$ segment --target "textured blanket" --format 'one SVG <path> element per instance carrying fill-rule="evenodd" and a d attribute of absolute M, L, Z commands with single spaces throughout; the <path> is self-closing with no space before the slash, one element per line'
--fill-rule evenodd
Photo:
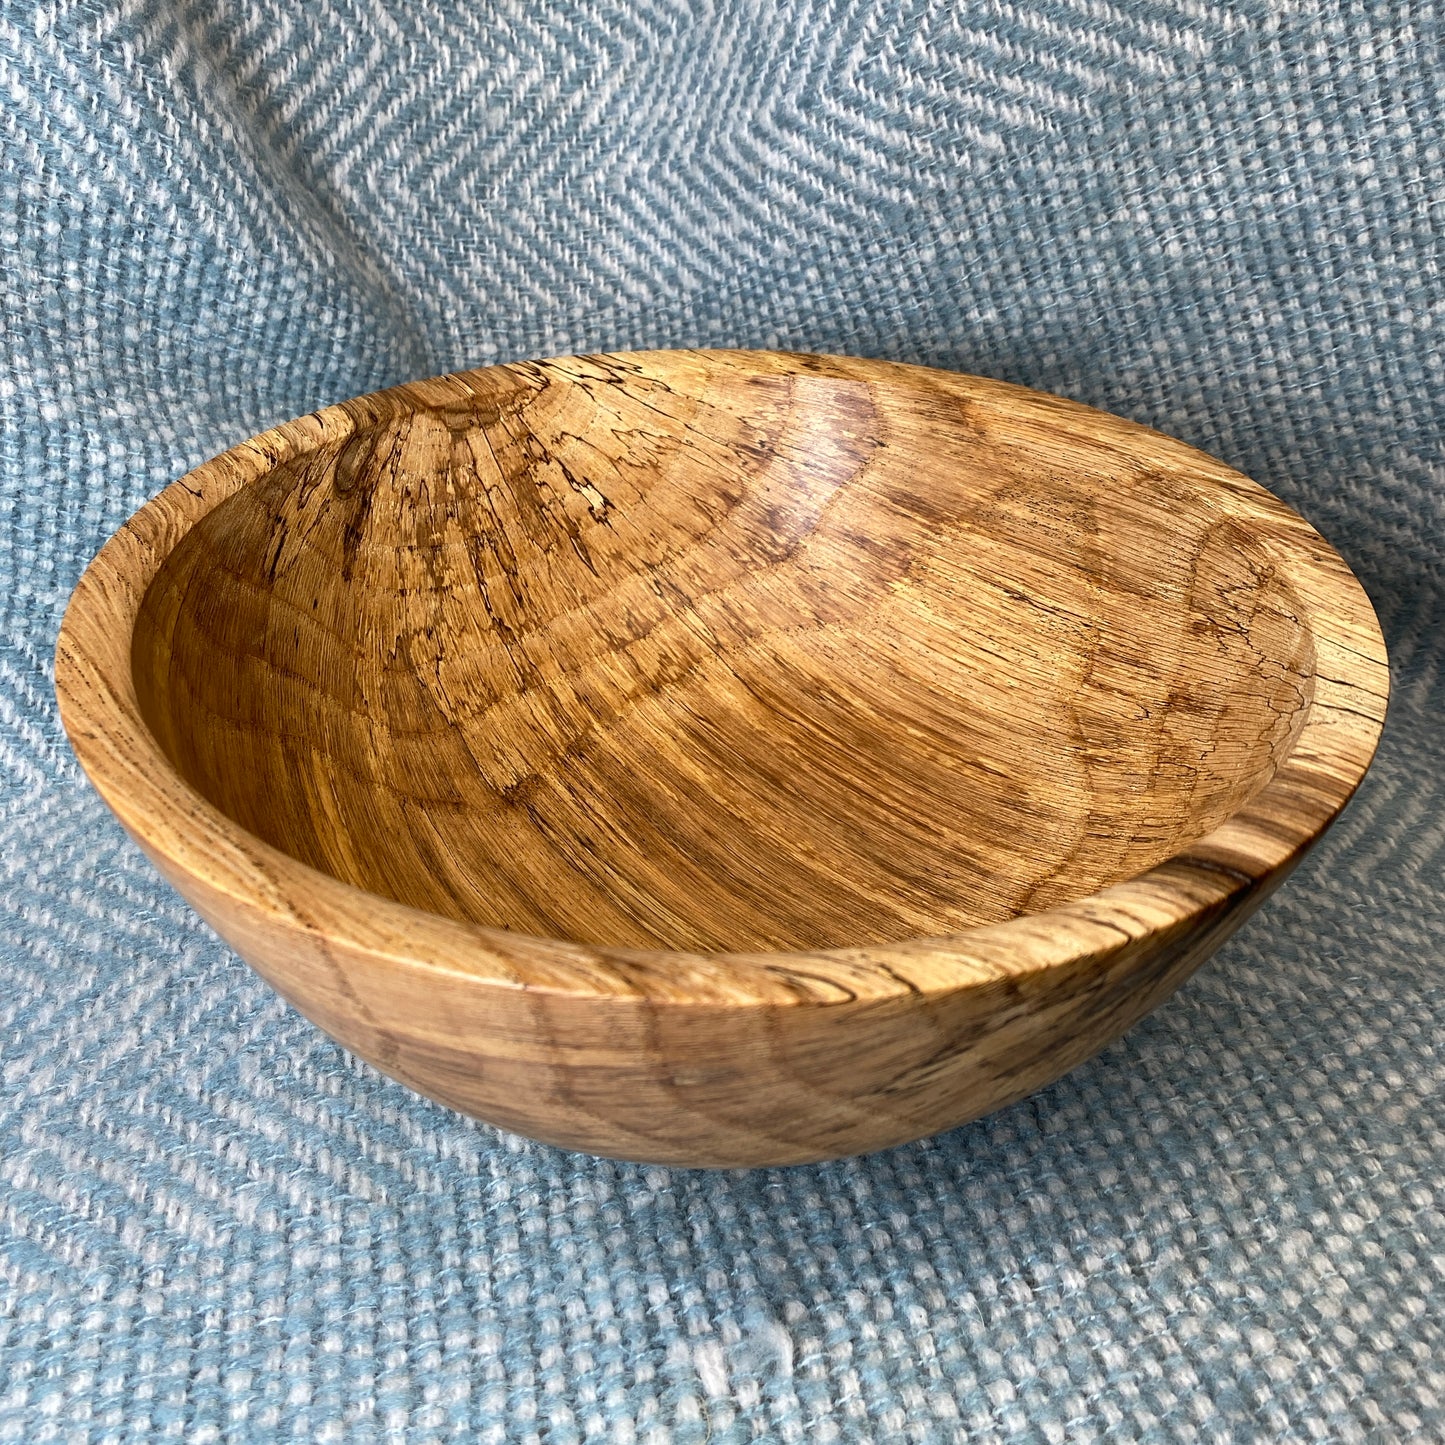
<path fill-rule="evenodd" d="M 1445 679 L 1444 136 L 1440 8 L 1431 0 L 487 0 L 2 0 L 0 31 L 0 1440 L 936 1441 L 1445 1439 Z M 1106 407 L 1186 438 L 1255 476 L 1312 519 L 1353 565 L 1377 604 L 1394 662 L 1392 712 L 1376 768 L 1342 821 L 1270 905 L 1169 1004 L 1054 1088 L 982 1122 L 884 1155 L 813 1168 L 714 1175 L 596 1162 L 507 1137 L 420 1100 L 349 1057 L 287 1009 L 162 886 L 84 783 L 58 729 L 49 660 L 67 593 L 96 547 L 141 501 L 193 464 L 264 426 L 385 383 L 500 358 L 689 344 L 778 346 L 909 359 L 1012 379 Z"/>

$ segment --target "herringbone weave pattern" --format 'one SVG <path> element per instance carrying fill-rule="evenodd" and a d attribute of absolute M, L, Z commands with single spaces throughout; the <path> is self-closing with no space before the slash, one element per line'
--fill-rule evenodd
<path fill-rule="evenodd" d="M 1434 0 L 313 0 L 4 0 L 0 5 L 0 747 L 5 785 L 0 820 L 0 1440 L 937 1441 L 1445 1439 L 1445 991 L 1445 685 L 1441 24 Z M 190 465 L 266 425 L 390 381 L 496 359 L 594 348 L 756 343 L 906 358 L 1018 379 L 1145 420 L 1225 456 L 1305 511 L 1346 554 L 1377 601 L 1395 662 L 1394 706 L 1378 766 L 1343 822 L 1273 904 L 1178 997 L 1102 1057 L 1028 1103 L 929 1143 L 826 1167 L 713 1176 L 594 1162 L 518 1141 L 424 1103 L 355 1062 L 290 1013 L 159 884 L 84 785 L 57 729 L 48 662 L 63 603 L 85 560 L 134 506 Z"/>

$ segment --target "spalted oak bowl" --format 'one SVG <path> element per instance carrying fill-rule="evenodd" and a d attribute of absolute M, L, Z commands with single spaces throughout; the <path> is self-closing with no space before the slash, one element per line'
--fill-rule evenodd
<path fill-rule="evenodd" d="M 1087 407 L 989 380 L 870 360 L 739 352 L 658 352 L 517 363 L 415 383 L 325 409 L 241 444 L 164 490 L 107 543 L 77 587 L 58 643 L 57 682 L 65 727 L 92 783 L 173 886 L 289 1001 L 347 1047 L 424 1094 L 504 1127 L 572 1148 L 643 1160 L 715 1166 L 809 1161 L 888 1146 L 960 1123 L 1035 1090 L 1095 1052 L 1169 994 L 1284 876 L 1343 806 L 1368 766 L 1386 710 L 1387 660 L 1369 600 L 1336 553 L 1299 517 L 1249 479 L 1183 444 Z"/>

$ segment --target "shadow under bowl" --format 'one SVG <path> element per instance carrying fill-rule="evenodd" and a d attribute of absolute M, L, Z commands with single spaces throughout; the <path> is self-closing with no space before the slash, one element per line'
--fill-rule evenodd
<path fill-rule="evenodd" d="M 432 1098 L 530 1136 L 607 1155 L 702 1166 L 787 1163 L 875 1149 L 949 1127 L 1026 1094 L 1083 1060 L 1169 994 L 1287 872 L 1347 801 L 1373 755 L 1389 691 L 1385 654 L 1370 602 L 1336 553 L 1299 517 L 1250 480 L 1186 445 L 1083 406 L 993 381 L 885 362 L 753 352 L 655 352 L 512 364 L 410 384 L 323 410 L 237 446 L 162 492 L 109 541 L 77 587 L 59 639 L 57 681 L 63 719 L 87 775 L 161 871 L 230 944 L 305 1014 L 358 1054 Z"/>

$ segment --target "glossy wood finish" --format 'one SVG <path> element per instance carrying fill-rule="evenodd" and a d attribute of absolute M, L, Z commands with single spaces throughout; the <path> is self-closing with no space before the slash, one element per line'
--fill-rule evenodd
<path fill-rule="evenodd" d="M 763 353 L 674 352 L 522 363 L 416 383 L 328 409 L 244 443 L 166 490 L 108 544 L 77 588 L 57 652 L 61 713 L 86 772 L 167 877 L 264 976 L 332 1035 L 412 1087 L 483 1118 L 561 1144 L 630 1158 L 715 1165 L 798 1161 L 880 1147 L 961 1122 L 1040 1086 L 1096 1050 L 1170 992 L 1284 874 L 1348 799 L 1372 756 L 1388 693 L 1384 651 L 1369 601 L 1336 555 L 1305 523 L 1255 484 L 1183 444 L 1075 404 L 990 381 L 888 363 Z"/>

